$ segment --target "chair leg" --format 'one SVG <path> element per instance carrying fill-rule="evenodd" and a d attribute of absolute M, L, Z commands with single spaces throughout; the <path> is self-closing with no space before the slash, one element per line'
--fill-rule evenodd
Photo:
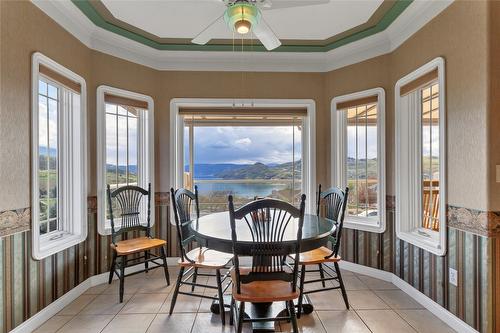
<path fill-rule="evenodd" d="M 177 298 L 180 285 L 181 285 L 182 278 L 184 273 L 184 269 L 183 265 L 180 269 L 177 280 L 174 292 L 171 303 L 169 314 L 171 315 L 173 312 Z"/>
<path fill-rule="evenodd" d="M 195 267 L 193 276 L 192 283 L 195 284 L 197 280 L 198 270 L 198 269 L 199 268 Z M 191 292 L 194 292 L 195 291 L 195 287 L 193 284 L 191 287 Z"/>
<path fill-rule="evenodd" d="M 298 303 L 298 307 L 297 318 L 300 318 L 302 313 L 302 308 L 304 293 L 304 286 L 306 270 L 306 266 L 304 265 L 302 265 L 301 270 L 300 281 L 300 285 L 299 287 L 300 291 Z"/>
<path fill-rule="evenodd" d="M 240 304 L 238 314 L 238 318 L 237 333 L 241 333 L 243 328 L 243 322 L 245 311 L 245 304 L 244 302 L 240 302 Z"/>
<path fill-rule="evenodd" d="M 343 282 L 339 266 L 337 262 L 334 262 L 334 265 L 338 279 L 340 286 L 340 287 L 346 308 L 349 309 L 349 304 L 347 294 Z"/>
<path fill-rule="evenodd" d="M 289 312 L 293 330 L 294 333 L 299 333 L 297 321 L 297 316 L 296 316 L 294 303 L 293 301 L 289 301 L 288 304 Z"/>
<path fill-rule="evenodd" d="M 232 327 L 234 324 L 234 316 L 235 310 L 234 312 L 235 303 L 234 298 L 231 297 L 230 314 L 230 322 L 229 322 Z"/>
<path fill-rule="evenodd" d="M 320 276 L 320 277 L 322 280 L 322 285 L 324 289 L 326 286 L 324 279 L 325 279 L 324 271 L 321 263 L 319 264 L 318 265 Z"/>
<path fill-rule="evenodd" d="M 219 302 L 220 313 L 222 325 L 225 325 L 225 311 L 223 294 L 221 278 L 220 270 L 218 268 L 216 271 L 217 286 Z"/>
<path fill-rule="evenodd" d="M 148 266 L 149 262 L 148 261 L 150 256 L 149 255 L 149 250 L 148 250 L 146 251 L 145 252 L 145 263 L 144 261 L 145 269 L 145 273 L 148 273 L 148 268 L 149 264 Z"/>
<path fill-rule="evenodd" d="M 165 250 L 163 246 L 161 247 L 160 248 L 160 254 L 163 261 L 163 265 L 165 277 L 167 282 L 167 285 L 170 285 L 170 278 L 169 273 L 166 256 Z"/>
<path fill-rule="evenodd" d="M 124 286 L 125 272 L 126 260 L 126 256 L 121 256 L 120 275 L 119 298 L 121 304 L 123 302 Z"/>
<path fill-rule="evenodd" d="M 111 284 L 115 271 L 116 267 L 116 260 L 117 256 L 116 251 L 113 250 L 111 266 L 110 265 L 110 270 L 109 275 L 108 284 Z"/>

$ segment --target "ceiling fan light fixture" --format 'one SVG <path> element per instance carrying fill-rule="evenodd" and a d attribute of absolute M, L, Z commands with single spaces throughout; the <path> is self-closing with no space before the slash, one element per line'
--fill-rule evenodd
<path fill-rule="evenodd" d="M 245 2 L 243 3 L 238 3 L 238 2 L 227 8 L 224 15 L 224 19 L 228 26 L 233 30 L 241 34 L 245 34 L 251 31 L 252 27 L 256 26 L 259 23 L 261 14 L 258 8 L 254 5 Z"/>
<path fill-rule="evenodd" d="M 242 20 L 235 22 L 235 30 L 240 34 L 246 34 L 251 30 L 251 26 L 252 26 L 250 21 Z"/>

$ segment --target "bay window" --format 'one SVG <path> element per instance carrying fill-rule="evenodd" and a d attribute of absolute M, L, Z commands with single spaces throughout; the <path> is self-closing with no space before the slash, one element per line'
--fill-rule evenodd
<path fill-rule="evenodd" d="M 154 155 L 153 146 L 153 102 L 151 97 L 107 86 L 100 86 L 97 91 L 98 137 L 98 227 L 100 234 L 109 234 L 111 230 L 109 212 L 106 194 L 107 184 L 113 190 L 126 185 L 134 185 L 147 189 L 150 182 L 153 194 Z M 144 206 L 141 215 L 146 216 L 148 207 Z M 151 214 L 151 224 L 154 224 L 154 214 Z M 115 224 L 119 226 L 120 220 L 115 218 Z M 117 205 L 114 210 L 118 209 Z"/>
<path fill-rule="evenodd" d="M 227 210 L 227 196 L 231 193 L 235 198 L 236 204 L 240 205 L 260 197 L 269 197 L 278 198 L 295 204 L 302 193 L 313 199 L 308 201 L 307 211 L 314 212 L 316 187 L 315 180 L 315 106 L 312 100 L 244 100 L 222 99 L 173 99 L 171 103 L 171 185 L 176 188 L 184 187 L 192 189 L 198 185 L 201 214 Z"/>
<path fill-rule="evenodd" d="M 396 231 L 398 238 L 438 255 L 444 255 L 446 247 L 446 216 L 445 193 L 446 187 L 445 170 L 445 133 L 444 58 L 437 58 L 397 81 L 395 90 L 396 98 Z"/>
<path fill-rule="evenodd" d="M 87 195 L 86 136 L 86 86 L 83 78 L 38 52 L 32 58 L 32 220 L 33 258 L 41 259 L 86 240 L 87 234 Z"/>
<path fill-rule="evenodd" d="M 337 97 L 332 100 L 332 151 L 331 158 L 333 184 L 342 188 L 349 187 L 349 196 L 344 226 L 355 229 L 376 232 L 383 232 L 385 228 L 385 93 L 383 89 L 377 88 Z"/>

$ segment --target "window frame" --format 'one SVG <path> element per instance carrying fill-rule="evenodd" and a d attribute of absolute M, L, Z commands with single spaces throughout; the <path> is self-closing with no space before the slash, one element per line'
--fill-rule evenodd
<path fill-rule="evenodd" d="M 32 190 L 31 200 L 32 226 L 32 255 L 34 259 L 40 260 L 56 253 L 85 241 L 88 232 L 87 209 L 87 123 L 86 83 L 82 77 L 39 52 L 35 52 L 32 56 L 31 97 L 31 124 L 32 146 L 31 150 L 32 166 L 31 174 Z M 61 211 L 59 230 L 41 235 L 40 231 L 39 208 L 39 109 L 39 81 L 42 77 L 45 82 L 55 85 L 59 88 L 58 115 L 58 165 L 57 169 L 58 177 L 58 216 Z M 60 121 L 63 116 L 62 112 L 66 109 L 68 100 L 65 95 L 67 88 L 40 73 L 40 64 L 73 81 L 79 83 L 81 88 L 79 100 L 80 104 L 79 118 L 72 119 L 78 122 L 79 133 L 71 136 L 69 141 L 64 135 L 69 132 L 68 125 L 74 126 L 74 123 L 66 124 Z M 80 154 L 65 154 L 64 149 L 60 144 L 63 139 L 70 142 L 71 147 L 65 149 L 79 150 Z M 77 169 L 78 175 L 67 176 Z M 68 123 L 71 119 L 64 118 Z"/>
<path fill-rule="evenodd" d="M 106 133 L 106 109 L 105 94 L 108 94 L 135 100 L 146 102 L 148 106 L 147 110 L 148 114 L 147 120 L 147 124 L 143 124 L 147 129 L 147 136 L 146 151 L 141 150 L 141 141 L 146 138 L 140 130 L 142 120 L 138 118 L 138 166 L 142 156 L 146 155 L 149 181 L 145 183 L 151 183 L 151 196 L 155 195 L 154 172 L 154 102 L 152 97 L 134 92 L 105 85 L 102 85 L 97 88 L 96 100 L 97 98 L 97 151 L 97 207 L 98 233 L 101 235 L 111 235 L 111 225 L 107 223 L 105 207 L 107 198 L 106 193 Z M 155 216 L 151 213 L 150 220 L 150 225 L 153 226 L 155 222 Z M 150 202 L 154 203 L 154 196 Z"/>
<path fill-rule="evenodd" d="M 377 195 L 378 203 L 378 222 L 374 218 L 366 217 L 357 217 L 346 215 L 344 222 L 344 227 L 352 229 L 378 233 L 383 233 L 386 228 L 386 177 L 385 132 L 385 90 L 380 87 L 375 88 L 335 97 L 331 100 L 331 182 L 334 186 L 338 186 L 344 188 L 347 186 L 346 171 L 345 167 L 347 154 L 347 130 L 345 113 L 338 109 L 337 105 L 341 103 L 368 97 L 373 96 L 377 96 L 377 155 L 378 161 L 377 166 L 378 180 L 379 178 Z"/>
<path fill-rule="evenodd" d="M 204 108 L 211 107 L 215 108 L 236 107 L 247 108 L 250 113 L 252 108 L 290 108 L 305 107 L 307 110 L 307 116 L 305 116 L 303 121 L 302 142 L 303 169 L 302 180 L 302 186 L 308 199 L 306 202 L 306 212 L 315 214 L 316 182 L 316 105 L 314 100 L 306 99 L 217 99 L 191 98 L 173 98 L 170 103 L 170 183 L 172 187 L 179 188 L 183 186 L 184 155 L 183 156 L 184 142 L 184 123 L 183 118 L 179 113 L 179 109 L 183 107 L 195 107 Z"/>
<path fill-rule="evenodd" d="M 444 58 L 438 57 L 398 80 L 395 86 L 395 130 L 396 150 L 395 154 L 396 164 L 396 236 L 400 239 L 439 256 L 443 256 L 446 252 L 447 232 L 447 219 L 446 206 L 447 200 L 446 189 L 447 183 L 446 174 L 447 162 L 446 147 L 447 143 L 446 136 L 446 113 L 445 64 Z M 426 236 L 421 233 L 423 228 L 421 218 L 421 199 L 416 201 L 420 203 L 413 206 L 415 209 L 407 209 L 402 199 L 401 199 L 406 190 L 406 197 L 411 195 L 409 188 L 404 189 L 401 183 L 401 177 L 405 177 L 410 173 L 403 169 L 400 160 L 402 145 L 402 135 L 399 123 L 402 119 L 401 114 L 401 87 L 437 69 L 438 71 L 438 77 L 437 81 L 439 85 L 439 153 L 439 220 L 440 222 L 439 231 L 425 230 Z M 416 188 L 418 193 L 413 193 L 414 196 L 421 198 L 422 193 L 421 186 Z M 418 181 L 421 185 L 422 181 L 421 170 L 417 170 Z M 403 218 L 401 215 L 402 210 L 409 211 L 409 216 Z M 416 125 L 417 131 L 421 130 L 421 121 Z M 421 153 L 417 158 L 421 160 Z M 421 137 L 412 139 L 414 140 L 421 139 Z"/>

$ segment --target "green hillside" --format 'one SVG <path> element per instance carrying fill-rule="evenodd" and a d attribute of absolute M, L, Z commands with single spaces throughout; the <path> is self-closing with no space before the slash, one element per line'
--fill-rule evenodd
<path fill-rule="evenodd" d="M 217 178 L 228 180 L 235 179 L 292 179 L 292 162 L 282 163 L 284 164 L 272 165 L 266 165 L 262 163 L 256 163 L 252 165 L 247 165 L 240 168 L 232 169 L 219 172 L 214 175 Z M 301 161 L 297 161 L 295 163 L 294 178 L 301 178 Z"/>

